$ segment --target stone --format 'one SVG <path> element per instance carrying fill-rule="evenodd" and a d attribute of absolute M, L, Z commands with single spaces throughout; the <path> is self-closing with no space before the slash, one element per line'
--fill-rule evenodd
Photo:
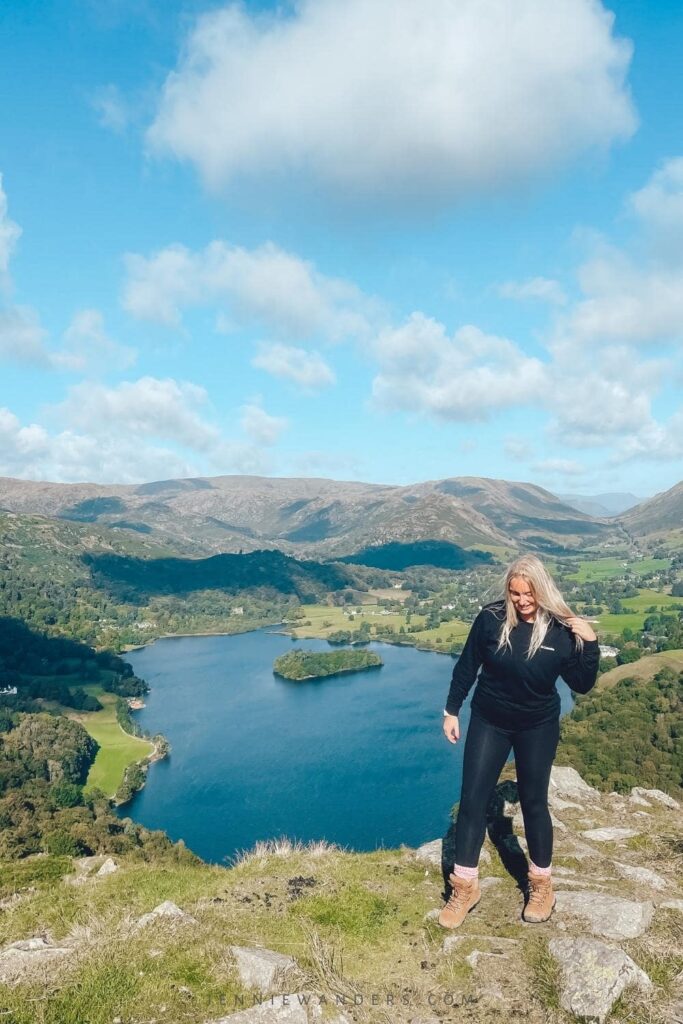
<path fill-rule="evenodd" d="M 635 985 L 648 989 L 652 988 L 652 982 L 625 952 L 594 939 L 577 937 L 573 938 L 552 938 L 548 949 L 561 966 L 560 1001 L 562 1008 L 582 1020 L 603 1024 L 617 999 L 627 987 Z"/>
<path fill-rule="evenodd" d="M 588 785 L 574 768 L 553 766 L 551 770 L 548 792 L 548 799 L 552 806 L 555 798 L 565 799 L 577 801 L 592 801 L 599 800 L 600 796 L 598 790 Z"/>
<path fill-rule="evenodd" d="M 253 988 L 265 993 L 269 991 L 277 981 L 281 980 L 286 973 L 297 968 L 296 961 L 291 957 L 265 948 L 253 947 L 230 946 L 229 948 L 236 961 L 238 973 L 242 985 L 248 988 Z"/>
<path fill-rule="evenodd" d="M 483 958 L 508 959 L 508 955 L 506 953 L 498 952 L 491 952 L 475 949 L 465 957 L 465 960 L 473 969 L 477 967 L 479 960 Z"/>
<path fill-rule="evenodd" d="M 152 911 L 141 916 L 137 921 L 135 927 L 140 928 L 144 927 L 150 923 L 165 918 L 184 923 L 196 923 L 196 919 L 184 911 L 171 901 L 167 900 L 155 907 Z"/>
<path fill-rule="evenodd" d="M 560 811 L 574 809 L 582 811 L 585 809 L 582 805 L 572 801 L 565 800 L 557 796 L 553 795 L 552 803 L 551 806 L 556 810 Z"/>
<path fill-rule="evenodd" d="M 653 807 L 651 803 L 640 796 L 632 792 L 629 798 L 629 803 L 650 808 Z"/>
<path fill-rule="evenodd" d="M 668 884 L 667 880 L 649 868 L 635 866 L 614 861 L 614 865 L 620 875 L 623 877 L 635 880 L 659 891 L 666 889 Z"/>
<path fill-rule="evenodd" d="M 442 839 L 437 839 L 426 843 L 417 848 L 414 855 L 417 860 L 425 864 L 441 868 L 442 860 Z"/>
<path fill-rule="evenodd" d="M 431 910 L 424 916 L 424 921 L 438 920 L 441 912 L 442 911 L 438 908 Z"/>
<path fill-rule="evenodd" d="M 442 949 L 445 954 L 449 954 L 456 950 L 459 945 L 468 938 L 468 936 L 462 935 L 449 935 L 444 939 Z"/>
<path fill-rule="evenodd" d="M 32 937 L 28 939 L 15 941 L 0 952 L 0 983 L 12 986 L 24 981 L 31 980 L 36 974 L 41 974 L 46 966 L 67 956 L 74 952 L 74 947 L 65 945 L 59 946 L 46 941 L 44 937 Z"/>
<path fill-rule="evenodd" d="M 580 833 L 584 838 L 599 842 L 617 841 L 633 837 L 640 834 L 638 830 L 629 828 L 615 827 L 603 827 L 601 828 L 589 829 Z"/>
<path fill-rule="evenodd" d="M 662 804 L 672 809 L 679 809 L 680 803 L 672 797 L 659 789 L 646 789 L 642 787 L 632 787 L 631 794 L 646 800 L 653 800 Z"/>
<path fill-rule="evenodd" d="M 611 895 L 593 891 L 571 892 L 556 892 L 556 912 L 560 914 L 564 912 L 582 917 L 588 922 L 593 934 L 612 939 L 634 938 L 644 933 L 650 924 L 654 913 L 654 904 L 649 901 L 638 902 Z"/>
<path fill-rule="evenodd" d="M 104 877 L 114 873 L 120 869 L 112 857 L 108 857 L 101 866 L 96 873 L 96 877 Z"/>
<path fill-rule="evenodd" d="M 679 911 L 683 913 L 683 899 L 673 899 L 662 902 L 659 906 L 666 909 L 670 909 Z"/>
<path fill-rule="evenodd" d="M 493 876 L 488 876 L 481 879 L 479 884 L 482 891 L 491 888 L 495 887 L 503 883 L 503 879 L 499 877 Z"/>

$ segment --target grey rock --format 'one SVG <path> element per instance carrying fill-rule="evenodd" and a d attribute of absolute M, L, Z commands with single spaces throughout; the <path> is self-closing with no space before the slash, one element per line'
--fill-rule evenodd
<path fill-rule="evenodd" d="M 600 793 L 594 788 L 588 785 L 574 768 L 553 766 L 551 770 L 548 792 L 548 798 L 551 805 L 556 798 L 580 802 L 600 800 Z"/>
<path fill-rule="evenodd" d="M 649 901 L 636 902 L 615 896 L 591 891 L 580 892 L 556 892 L 556 912 L 566 912 L 583 918 L 588 922 L 593 934 L 612 939 L 633 938 L 643 934 L 650 924 L 654 913 L 654 905 Z"/>
<path fill-rule="evenodd" d="M 629 803 L 650 808 L 652 807 L 652 804 L 637 794 L 632 792 L 629 798 Z"/>
<path fill-rule="evenodd" d="M 582 1020 L 603 1024 L 617 999 L 628 986 L 637 985 L 647 989 L 653 988 L 650 979 L 622 950 L 609 946 L 597 940 L 585 938 L 553 938 L 549 944 L 550 953 L 561 964 L 560 1000 L 562 1008 Z"/>
<path fill-rule="evenodd" d="M 584 810 L 583 805 L 572 801 L 562 799 L 559 796 L 553 795 L 551 806 L 556 810 L 560 811 L 574 809 L 582 811 Z"/>
<path fill-rule="evenodd" d="M 506 953 L 498 952 L 491 952 L 475 949 L 465 957 L 465 960 L 473 969 L 477 967 L 479 960 L 483 958 L 508 959 L 508 955 Z"/>
<path fill-rule="evenodd" d="M 680 803 L 672 797 L 658 789 L 646 789 L 642 787 L 633 787 L 630 794 L 648 800 L 653 800 L 663 804 L 672 809 L 679 809 Z"/>
<path fill-rule="evenodd" d="M 479 884 L 481 890 L 486 890 L 497 886 L 503 883 L 503 879 L 499 877 L 493 876 L 488 876 L 481 879 Z"/>
<path fill-rule="evenodd" d="M 428 865 L 441 868 L 442 860 L 442 839 L 437 839 L 426 843 L 417 848 L 414 855 L 417 860 Z"/>
<path fill-rule="evenodd" d="M 666 889 L 668 884 L 666 879 L 652 870 L 647 868 L 626 864 L 615 861 L 614 865 L 620 875 L 623 877 L 635 880 L 659 891 Z"/>
<path fill-rule="evenodd" d="M 10 986 L 29 980 L 37 974 L 41 974 L 45 967 L 73 953 L 75 947 L 66 945 L 59 946 L 46 941 L 43 937 L 33 937 L 28 939 L 15 941 L 0 952 L 0 983 Z"/>
<path fill-rule="evenodd" d="M 568 877 L 576 875 L 576 870 L 559 866 L 557 867 L 553 867 L 552 870 L 553 877 L 559 876 L 560 877 L 566 876 Z"/>
<path fill-rule="evenodd" d="M 241 983 L 248 988 L 254 988 L 264 993 L 269 992 L 275 983 L 281 981 L 287 973 L 297 967 L 296 961 L 292 957 L 264 948 L 252 947 L 230 946 L 230 951 L 235 958 Z"/>
<path fill-rule="evenodd" d="M 449 935 L 444 940 L 442 948 L 444 953 L 447 954 L 451 953 L 456 950 L 459 945 L 468 938 L 468 936 L 462 935 Z"/>
<path fill-rule="evenodd" d="M 441 910 L 438 908 L 431 910 L 424 916 L 424 921 L 438 920 Z"/>
<path fill-rule="evenodd" d="M 110 857 L 108 857 L 97 871 L 95 877 L 104 877 L 114 873 L 119 870 L 119 865 Z"/>
<path fill-rule="evenodd" d="M 671 909 L 683 912 L 683 899 L 673 899 L 662 902 L 659 906 L 666 909 Z"/>
<path fill-rule="evenodd" d="M 613 827 L 603 827 L 586 830 L 581 832 L 582 836 L 587 839 L 598 842 L 616 841 L 626 839 L 640 834 L 638 830 L 629 828 Z"/>
<path fill-rule="evenodd" d="M 167 900 L 155 907 L 152 911 L 141 916 L 137 921 L 135 927 L 141 928 L 160 919 L 170 919 L 175 922 L 190 923 L 196 923 L 196 919 L 184 911 L 171 901 Z"/>

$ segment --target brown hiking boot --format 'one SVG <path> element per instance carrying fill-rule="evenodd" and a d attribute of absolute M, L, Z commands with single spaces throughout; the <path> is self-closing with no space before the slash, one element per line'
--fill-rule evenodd
<path fill-rule="evenodd" d="M 462 923 L 469 911 L 475 907 L 480 900 L 481 894 L 478 878 L 466 879 L 450 873 L 449 880 L 453 891 L 448 901 L 440 913 L 438 920 L 440 925 L 447 928 L 456 928 Z"/>
<path fill-rule="evenodd" d="M 552 887 L 552 880 L 550 875 L 541 875 L 528 872 L 529 898 L 521 916 L 525 921 L 533 923 L 540 923 L 549 919 L 556 902 Z"/>

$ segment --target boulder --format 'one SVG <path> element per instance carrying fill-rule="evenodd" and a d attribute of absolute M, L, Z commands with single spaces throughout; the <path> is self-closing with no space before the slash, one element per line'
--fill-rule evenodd
<path fill-rule="evenodd" d="M 667 880 L 651 869 L 622 863 L 614 861 L 614 865 L 618 872 L 622 877 L 632 879 L 660 891 L 666 889 L 668 884 Z"/>
<path fill-rule="evenodd" d="M 175 922 L 188 923 L 196 923 L 196 919 L 184 911 L 171 901 L 167 900 L 155 907 L 152 911 L 141 916 L 136 922 L 135 927 L 139 929 L 147 925 L 160 919 L 170 919 Z"/>
<path fill-rule="evenodd" d="M 638 902 L 611 895 L 593 891 L 567 892 L 556 892 L 556 910 L 559 914 L 568 913 L 584 918 L 589 925 L 593 934 L 612 939 L 634 938 L 644 933 L 650 924 L 654 913 L 654 905 L 649 901 Z"/>
<path fill-rule="evenodd" d="M 671 899 L 673 900 L 668 900 L 661 903 L 660 907 L 667 909 L 677 910 L 678 911 L 683 912 L 683 899 Z"/>
<path fill-rule="evenodd" d="M 579 833 L 585 838 L 597 842 L 603 842 L 623 840 L 640 834 L 638 830 L 630 828 L 614 827 L 603 827 L 586 830 Z"/>
<path fill-rule="evenodd" d="M 647 801 L 656 801 L 672 809 L 679 809 L 680 803 L 672 797 L 659 789 L 646 789 L 642 787 L 633 787 L 631 790 L 631 796 L 641 798 Z"/>
<path fill-rule="evenodd" d="M 561 966 L 560 1001 L 562 1008 L 582 1020 L 603 1024 L 617 999 L 628 986 L 637 985 L 646 989 L 652 989 L 652 982 L 625 952 L 594 939 L 576 937 L 572 938 L 553 938 L 549 944 L 549 950 Z"/>
<path fill-rule="evenodd" d="M 47 941 L 42 937 L 32 937 L 28 939 L 15 941 L 0 952 L 0 983 L 10 986 L 23 982 L 30 982 L 43 974 L 45 967 L 73 953 L 75 947 L 66 945 L 58 946 Z"/>
<path fill-rule="evenodd" d="M 291 957 L 265 948 L 253 947 L 230 946 L 230 951 L 236 961 L 240 981 L 244 987 L 257 989 L 261 992 L 266 993 L 290 971 L 297 968 L 296 961 Z"/>
<path fill-rule="evenodd" d="M 442 839 L 438 839 L 425 843 L 418 847 L 414 855 L 417 860 L 427 865 L 436 867 L 440 869 L 442 862 Z"/>
<path fill-rule="evenodd" d="M 112 857 L 108 857 L 97 871 L 95 877 L 104 877 L 114 873 L 119 870 L 119 867 Z"/>
<path fill-rule="evenodd" d="M 548 791 L 548 801 L 553 807 L 555 798 L 572 801 L 579 803 L 599 800 L 600 796 L 599 791 L 588 785 L 574 768 L 552 766 Z"/>

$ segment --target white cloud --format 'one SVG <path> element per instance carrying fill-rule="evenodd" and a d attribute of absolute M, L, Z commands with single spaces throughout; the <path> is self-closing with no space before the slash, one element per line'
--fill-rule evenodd
<path fill-rule="evenodd" d="M 526 355 L 508 339 L 485 334 L 474 326 L 462 326 L 450 339 L 443 325 L 421 313 L 414 313 L 402 327 L 381 332 L 373 346 L 380 370 L 373 382 L 373 395 L 377 405 L 389 409 L 420 412 L 449 420 L 484 420 L 496 409 L 531 404 L 541 399 L 546 383 L 546 370 L 539 360 Z"/>
<path fill-rule="evenodd" d="M 517 438 L 506 438 L 504 442 L 504 453 L 506 457 L 515 461 L 525 461 L 530 458 L 533 452 L 533 447 L 528 441 Z"/>
<path fill-rule="evenodd" d="M 671 242 L 679 257 L 683 256 L 683 157 L 677 157 L 664 162 L 643 188 L 632 195 L 630 202 L 632 208 L 641 220 L 660 241 Z"/>
<path fill-rule="evenodd" d="M 585 467 L 580 463 L 574 460 L 559 458 L 549 458 L 539 461 L 534 464 L 532 468 L 538 472 L 561 476 L 580 476 L 585 474 Z"/>
<path fill-rule="evenodd" d="M 367 332 L 368 317 L 374 316 L 374 306 L 352 283 L 323 275 L 311 264 L 269 242 L 251 251 L 216 240 L 202 250 L 195 253 L 181 245 L 171 245 L 148 258 L 134 254 L 126 256 L 127 279 L 124 287 L 123 306 L 134 316 L 172 326 L 180 326 L 182 309 L 187 306 L 227 303 L 233 315 L 241 321 L 263 323 L 280 335 L 301 337 L 318 336 L 334 341 Z"/>
<path fill-rule="evenodd" d="M 252 359 L 252 365 L 273 375 L 291 380 L 305 389 L 312 391 L 333 384 L 335 380 L 335 374 L 319 353 L 277 343 L 263 344 L 259 346 L 258 354 Z"/>
<path fill-rule="evenodd" d="M 50 365 L 50 357 L 45 347 L 47 333 L 41 325 L 37 313 L 29 307 L 19 306 L 10 306 L 0 311 L 0 359 L 37 365 L 41 365 L 46 367 Z"/>
<path fill-rule="evenodd" d="M 91 100 L 91 104 L 97 115 L 101 125 L 117 134 L 122 134 L 128 126 L 129 120 L 129 114 L 127 106 L 116 84 L 109 84 L 96 91 Z"/>
<path fill-rule="evenodd" d="M 124 370 L 133 365 L 137 357 L 136 351 L 128 346 L 123 346 L 112 340 L 106 333 L 102 313 L 95 309 L 83 309 L 76 313 L 64 334 L 65 349 L 53 356 L 53 362 L 58 366 L 66 369 L 95 374 L 105 373 L 115 370 Z"/>
<path fill-rule="evenodd" d="M 2 185 L 2 174 L 0 174 L 0 284 L 8 271 L 10 259 L 15 245 L 22 233 L 22 229 L 9 218 L 7 198 Z"/>
<path fill-rule="evenodd" d="M 282 432 L 288 427 L 288 419 L 274 416 L 267 413 L 260 404 L 254 402 L 245 405 L 242 410 L 241 427 L 254 443 L 265 445 L 272 445 L 276 443 Z"/>
<path fill-rule="evenodd" d="M 500 285 L 498 291 L 501 297 L 522 301 L 531 299 L 543 301 L 553 305 L 565 305 L 567 298 L 560 284 L 555 280 L 542 277 L 535 277 L 525 281 L 519 282 L 509 281 Z"/>
<path fill-rule="evenodd" d="M 208 184 L 214 188 L 242 175 L 308 173 L 342 193 L 359 192 L 381 200 L 393 197 L 451 198 L 532 175 L 591 146 L 604 147 L 633 133 L 637 120 L 624 82 L 631 56 L 631 44 L 612 35 L 614 17 L 596 0 L 432 0 L 426 5 L 410 0 L 301 0 L 293 10 L 251 14 L 236 2 L 200 17 L 185 43 L 178 68 L 166 79 L 156 119 L 147 133 L 152 150 L 194 162 Z"/>
<path fill-rule="evenodd" d="M 174 441 L 197 452 L 208 452 L 220 442 L 220 433 L 217 427 L 202 419 L 201 410 L 209 403 L 206 391 L 194 383 L 149 377 L 144 377 L 135 381 L 125 382 L 111 388 L 85 381 L 73 387 L 59 411 L 70 426 L 86 430 L 89 436 L 109 435 L 119 426 L 132 436 L 163 438 Z"/>

